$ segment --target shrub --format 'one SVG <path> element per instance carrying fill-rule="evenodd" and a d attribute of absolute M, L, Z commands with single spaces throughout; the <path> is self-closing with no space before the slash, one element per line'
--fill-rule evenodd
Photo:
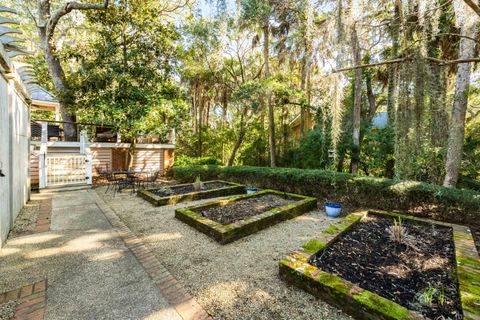
<path fill-rule="evenodd" d="M 218 165 L 219 163 L 216 158 L 210 157 L 191 157 L 184 155 L 180 155 L 176 157 L 175 158 L 174 165 L 177 166 L 186 166 L 205 165 Z"/>
<path fill-rule="evenodd" d="M 455 223 L 480 226 L 480 193 L 469 190 L 452 189 L 430 184 L 413 181 L 401 181 L 390 179 L 359 176 L 322 170 L 285 168 L 252 167 L 246 166 L 233 167 L 213 166 L 186 166 L 174 168 L 174 176 L 181 181 L 192 181 L 197 175 L 201 175 L 202 180 L 219 179 L 255 186 L 262 188 L 268 188 L 315 197 L 323 201 L 336 201 L 341 202 L 347 207 L 357 208 L 361 207 L 384 210 L 396 210 L 412 214 Z"/>

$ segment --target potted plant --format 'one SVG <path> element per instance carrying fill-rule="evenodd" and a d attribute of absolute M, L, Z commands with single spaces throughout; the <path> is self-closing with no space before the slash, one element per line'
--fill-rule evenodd
<path fill-rule="evenodd" d="M 341 204 L 337 203 L 325 203 L 325 205 L 324 205 L 326 213 L 328 217 L 336 218 L 340 216 L 342 208 Z"/>
<path fill-rule="evenodd" d="M 258 190 L 257 188 L 251 187 L 247 187 L 246 190 L 247 194 L 253 194 L 257 192 Z"/>

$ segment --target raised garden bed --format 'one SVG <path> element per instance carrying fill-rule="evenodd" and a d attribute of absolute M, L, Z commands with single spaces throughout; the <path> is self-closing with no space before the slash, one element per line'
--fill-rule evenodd
<path fill-rule="evenodd" d="M 212 198 L 246 193 L 245 186 L 231 182 L 221 181 L 208 181 L 203 183 L 202 189 L 199 191 L 195 191 L 192 183 L 186 184 L 181 184 L 157 188 L 142 189 L 138 191 L 137 195 L 157 206 L 172 204 L 175 204 L 181 202 Z"/>
<path fill-rule="evenodd" d="M 328 228 L 316 238 L 309 241 L 299 250 L 292 253 L 285 259 L 280 261 L 279 270 L 282 278 L 337 306 L 358 319 L 480 319 L 480 261 L 470 231 L 467 227 L 408 216 L 375 211 L 359 211 L 342 219 L 339 224 Z M 402 237 L 392 235 L 394 221 L 398 224 L 401 218 Z"/>
<path fill-rule="evenodd" d="M 254 194 L 238 196 L 223 200 L 215 201 L 196 206 L 178 209 L 175 212 L 175 217 L 202 232 L 212 237 L 221 244 L 225 244 L 253 233 L 285 220 L 291 219 L 304 213 L 316 208 L 316 199 L 300 195 L 287 193 L 271 190 L 264 190 Z"/>

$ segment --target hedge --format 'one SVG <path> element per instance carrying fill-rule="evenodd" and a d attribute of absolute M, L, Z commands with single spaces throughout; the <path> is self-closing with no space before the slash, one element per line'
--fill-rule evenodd
<path fill-rule="evenodd" d="M 182 166 L 203 165 L 219 165 L 218 160 L 212 157 L 191 157 L 184 155 L 180 155 L 175 157 L 174 166 Z"/>
<path fill-rule="evenodd" d="M 310 169 L 280 168 L 238 166 L 234 167 L 211 166 L 192 166 L 174 167 L 174 176 L 178 181 L 191 182 L 199 174 L 203 180 L 218 179 L 241 183 L 246 185 L 272 189 L 315 197 L 322 201 L 334 201 L 342 203 L 346 208 L 368 208 L 392 211 L 397 211 L 453 223 L 480 226 L 480 192 L 450 188 L 413 181 L 405 181 L 352 175 L 352 174 Z"/>

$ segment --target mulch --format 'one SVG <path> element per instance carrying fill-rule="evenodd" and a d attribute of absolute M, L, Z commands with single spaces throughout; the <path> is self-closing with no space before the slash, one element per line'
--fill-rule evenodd
<path fill-rule="evenodd" d="M 229 224 L 249 217 L 254 216 L 273 209 L 279 207 L 293 203 L 295 200 L 287 196 L 286 197 L 277 195 L 266 194 L 261 196 L 237 201 L 227 205 L 212 207 L 198 212 L 205 217 L 222 224 Z"/>
<path fill-rule="evenodd" d="M 407 220 L 402 221 L 406 231 L 405 241 L 400 242 L 393 240 L 388 231 L 393 224 L 392 220 L 388 218 L 372 216 L 357 224 L 353 228 L 324 250 L 319 252 L 311 259 L 310 263 L 326 271 L 339 276 L 363 288 L 395 302 L 407 308 L 418 312 L 431 319 L 437 319 L 443 317 L 447 319 L 458 319 L 462 316 L 457 280 L 455 274 L 455 256 L 452 229 L 436 225 L 417 223 Z"/>

